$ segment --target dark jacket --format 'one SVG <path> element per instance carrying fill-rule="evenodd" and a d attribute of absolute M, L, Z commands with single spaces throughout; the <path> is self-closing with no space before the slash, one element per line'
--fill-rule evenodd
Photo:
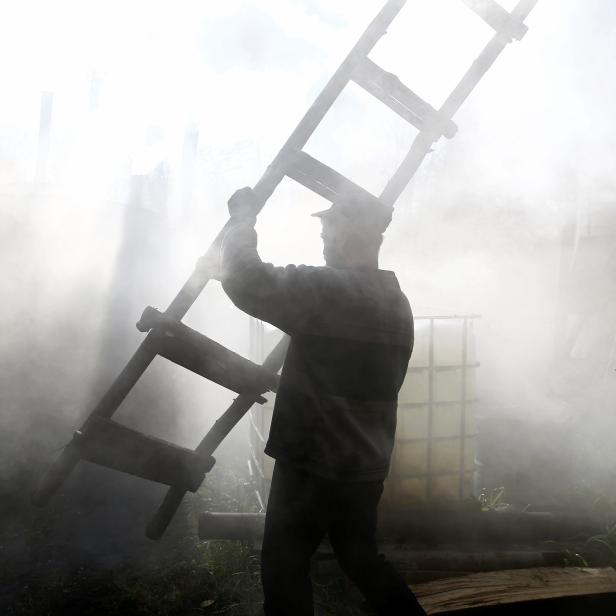
<path fill-rule="evenodd" d="M 237 307 L 249 314 L 273 325 L 290 335 L 291 339 L 277 394 L 270 433 L 265 452 L 276 459 L 329 479 L 358 481 L 381 480 L 387 475 L 395 435 L 398 392 L 404 380 L 413 345 L 413 323 L 411 310 L 393 272 L 378 270 L 341 269 L 328 267 L 294 266 L 278 267 L 262 262 L 258 254 L 256 232 L 248 224 L 238 224 L 227 234 L 222 249 L 222 286 Z"/>

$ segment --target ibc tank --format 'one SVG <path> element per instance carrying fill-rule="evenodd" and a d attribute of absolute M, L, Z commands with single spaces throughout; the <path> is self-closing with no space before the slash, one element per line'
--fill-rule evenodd
<path fill-rule="evenodd" d="M 477 435 L 474 415 L 476 399 L 475 388 L 476 363 L 473 330 L 474 315 L 457 316 L 435 316 L 415 317 L 415 344 L 406 378 L 399 394 L 397 431 L 390 472 L 386 482 L 381 508 L 390 509 L 422 503 L 452 503 L 472 498 Z M 269 395 L 267 403 L 253 406 L 249 414 L 250 465 L 256 474 L 258 497 L 263 507 L 269 492 L 274 460 L 263 453 L 271 422 L 275 395 Z M 250 326 L 251 354 L 253 361 L 261 362 L 282 336 L 280 331 L 252 318 Z"/>
<path fill-rule="evenodd" d="M 399 394 L 398 405 L 398 425 L 390 473 L 386 482 L 383 505 L 393 507 L 431 501 L 444 502 L 460 501 L 472 497 L 477 435 L 475 424 L 475 393 L 476 362 L 473 327 L 474 315 L 462 316 L 437 316 L 415 317 L 415 344 L 406 378 Z"/>

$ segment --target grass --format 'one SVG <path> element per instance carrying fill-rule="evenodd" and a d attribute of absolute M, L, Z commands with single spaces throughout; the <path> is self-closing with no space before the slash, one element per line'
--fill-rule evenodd
<path fill-rule="evenodd" d="M 483 488 L 481 491 L 478 498 L 482 511 L 491 511 L 509 507 L 505 500 L 505 487 L 498 487 L 493 489 Z"/>
<path fill-rule="evenodd" d="M 226 614 L 230 616 L 249 616 L 260 613 L 261 597 L 258 566 L 255 556 L 244 546 L 238 543 L 226 542 L 217 544 L 196 544 L 190 553 L 172 554 L 156 562 L 145 565 L 132 564 L 107 571 L 97 571 L 81 567 L 51 582 L 25 586 L 9 612 L 16 615 L 88 615 L 165 616 L 207 614 Z"/>
<path fill-rule="evenodd" d="M 42 547 L 33 559 L 27 572 L 11 572 L 7 566 L 2 573 L 0 583 L 0 615 L 5 616 L 156 616 L 252 616 L 262 613 L 262 595 L 258 554 L 245 543 L 227 541 L 199 542 L 196 533 L 197 516 L 204 510 L 229 511 L 253 511 L 256 505 L 246 496 L 252 494 L 243 459 L 236 464 L 228 460 L 218 465 L 198 493 L 187 498 L 162 541 L 144 556 L 134 556 L 129 563 L 109 565 L 97 564 L 91 559 L 62 559 L 62 571 L 56 571 L 53 563 L 47 565 L 45 546 L 54 541 L 53 526 L 46 517 L 52 516 L 51 510 L 43 510 L 39 524 L 28 524 L 24 515 L 22 527 L 15 528 L 11 540 Z M 315 604 L 323 616 L 359 616 L 366 613 L 359 606 L 361 602 L 356 592 L 338 575 L 318 575 L 314 585 Z M 9 537 L 6 531 L 0 534 L 0 550 Z M 70 507 L 61 514 L 70 515 Z M 143 532 L 140 526 L 135 532 Z"/>
<path fill-rule="evenodd" d="M 592 547 L 597 547 L 604 552 L 611 566 L 616 567 L 616 523 L 607 526 L 605 533 L 592 536 L 587 539 L 586 544 Z"/>
<path fill-rule="evenodd" d="M 221 461 L 198 493 L 187 499 L 168 533 L 165 544 L 146 561 L 136 561 L 111 567 L 77 566 L 54 575 L 36 578 L 34 573 L 18 579 L 11 579 L 11 585 L 16 588 L 11 604 L 5 608 L 0 601 L 0 614 L 8 616 L 157 616 L 252 616 L 262 613 L 262 595 L 258 556 L 250 547 L 239 542 L 216 542 L 200 543 L 196 536 L 196 521 L 198 514 L 205 510 L 230 511 L 254 511 L 255 504 L 246 497 L 252 492 L 242 459 L 237 464 Z M 320 616 L 362 616 L 367 613 L 357 592 L 345 579 L 325 567 L 314 579 L 315 605 Z M 586 566 L 585 551 L 598 553 L 616 567 L 616 523 L 606 529 L 605 533 L 583 538 L 580 547 L 564 546 L 566 563 L 575 566 Z M 613 499 L 588 489 L 580 489 L 568 498 L 564 508 L 573 506 L 598 511 L 616 511 Z M 497 510 L 508 506 L 505 488 L 484 489 L 479 499 L 483 510 Z M 37 543 L 45 544 L 49 538 L 44 534 L 30 538 Z M 40 532 L 34 528 L 24 529 L 32 535 Z"/>
<path fill-rule="evenodd" d="M 22 589 L 6 616 L 103 616 L 195 616 L 199 615 L 254 616 L 262 613 L 262 595 L 259 571 L 258 558 L 254 552 L 240 542 L 226 542 L 197 543 L 190 552 L 183 551 L 146 565 L 129 565 L 109 571 L 101 571 L 79 568 L 51 582 L 43 584 L 30 584 Z M 365 616 L 366 612 L 357 593 L 340 576 L 319 576 L 314 585 L 316 606 L 322 616 Z"/>

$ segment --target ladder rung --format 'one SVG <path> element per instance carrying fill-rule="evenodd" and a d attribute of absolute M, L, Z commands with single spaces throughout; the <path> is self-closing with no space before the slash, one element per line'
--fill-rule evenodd
<path fill-rule="evenodd" d="M 200 333 L 148 306 L 142 315 L 139 325 L 147 329 L 153 329 L 152 338 L 157 353 L 171 361 L 237 393 L 253 395 L 261 401 L 260 394 L 277 389 L 278 377 L 261 366 L 246 359 Z"/>
<path fill-rule="evenodd" d="M 215 461 L 211 456 L 204 456 L 194 451 L 142 433 L 107 419 L 91 416 L 83 430 L 75 433 L 73 442 L 80 456 L 85 460 L 126 473 L 171 486 L 177 486 L 193 492 L 199 488 L 206 474 L 212 467 Z"/>
<path fill-rule="evenodd" d="M 285 157 L 285 174 L 314 192 L 332 202 L 343 196 L 354 196 L 361 199 L 372 200 L 378 200 L 375 196 L 334 170 L 303 151 L 288 151 Z"/>
<path fill-rule="evenodd" d="M 284 169 L 284 162 L 286 151 L 291 150 L 302 150 L 338 97 L 347 85 L 354 66 L 358 59 L 369 54 L 380 39 L 386 33 L 389 26 L 404 6 L 407 0 L 388 0 L 381 10 L 371 23 L 323 89 L 290 136 L 254 189 L 263 204 L 271 196 L 276 187 L 282 180 L 285 174 L 280 171 Z"/>
<path fill-rule="evenodd" d="M 521 40 L 526 33 L 528 28 L 525 24 L 515 18 L 494 0 L 461 0 L 496 31 L 510 37 Z"/>
<path fill-rule="evenodd" d="M 442 122 L 437 111 L 403 84 L 397 76 L 386 71 L 366 57 L 357 66 L 352 76 L 353 81 L 382 102 L 408 122 L 420 130 L 435 128 L 448 139 L 454 137 L 457 131 L 457 126 L 452 120 L 448 119 Z"/>

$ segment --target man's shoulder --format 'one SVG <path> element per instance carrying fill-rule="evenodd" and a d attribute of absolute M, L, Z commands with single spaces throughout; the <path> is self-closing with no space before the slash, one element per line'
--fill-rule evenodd
<path fill-rule="evenodd" d="M 327 266 L 319 266 L 299 265 L 297 266 L 287 266 L 299 276 L 305 279 L 319 283 L 352 289 L 361 289 L 365 292 L 370 289 L 392 292 L 404 296 L 394 271 L 375 269 L 338 268 Z"/>
<path fill-rule="evenodd" d="M 363 281 L 364 280 L 380 280 L 399 287 L 398 281 L 395 273 L 389 270 L 356 268 L 343 268 L 327 266 L 297 265 L 289 265 L 286 267 L 296 271 L 300 274 L 328 280 L 334 280 L 339 279 Z"/>
<path fill-rule="evenodd" d="M 297 265 L 289 264 L 285 268 L 289 275 L 294 276 L 300 279 L 317 284 L 320 283 L 330 283 L 341 282 L 349 277 L 343 270 L 327 266 Z"/>
<path fill-rule="evenodd" d="M 328 266 L 294 265 L 288 265 L 286 269 L 289 280 L 294 279 L 300 288 L 317 292 L 321 296 L 334 298 L 336 302 L 356 302 L 360 304 L 372 301 L 389 304 L 402 305 L 410 312 L 410 306 L 407 298 L 401 289 L 397 277 L 393 271 L 377 269 L 336 268 Z"/>

